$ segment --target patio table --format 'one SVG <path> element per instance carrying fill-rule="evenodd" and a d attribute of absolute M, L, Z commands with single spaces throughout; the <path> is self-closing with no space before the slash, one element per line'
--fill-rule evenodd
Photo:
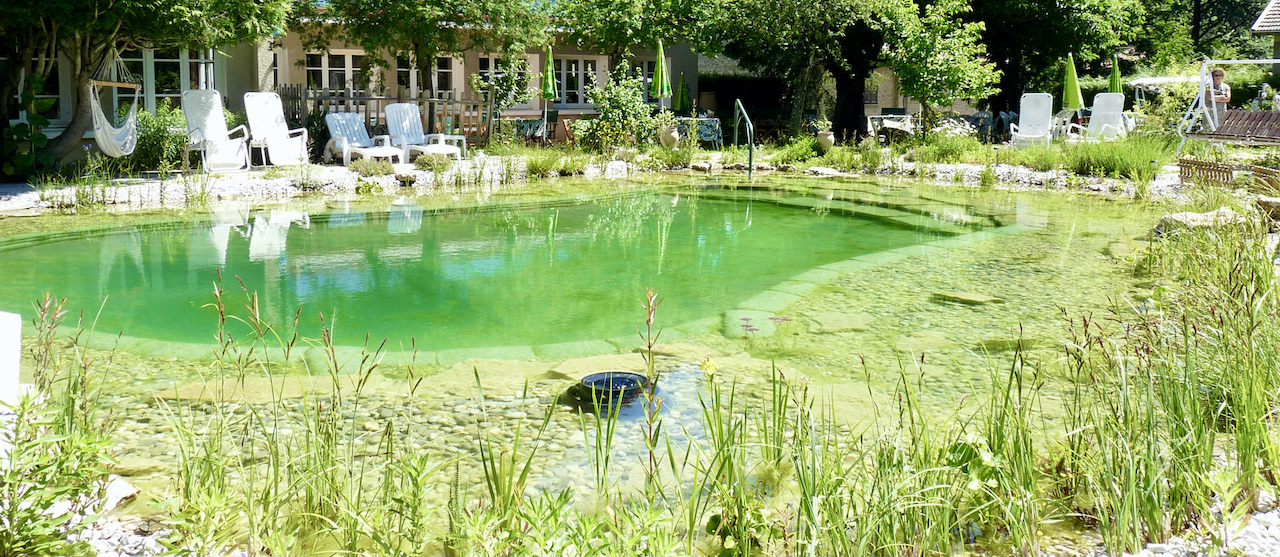
<path fill-rule="evenodd" d="M 722 146 L 722 132 L 720 120 L 716 118 L 710 118 L 676 117 L 678 131 L 685 137 L 694 137 L 701 142 L 709 142 L 718 149 Z"/>

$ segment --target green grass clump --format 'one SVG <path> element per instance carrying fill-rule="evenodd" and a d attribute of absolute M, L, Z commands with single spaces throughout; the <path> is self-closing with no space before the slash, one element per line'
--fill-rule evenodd
<path fill-rule="evenodd" d="M 449 157 L 445 155 L 432 153 L 422 153 L 413 161 L 416 169 L 426 171 L 431 171 L 438 174 L 450 170 L 453 166 L 453 160 Z"/>
<path fill-rule="evenodd" d="M 773 155 L 772 162 L 777 165 L 788 164 L 798 164 L 803 163 L 817 157 L 821 154 L 815 138 L 810 136 L 800 136 L 794 138 L 786 144 L 779 146 Z"/>
<path fill-rule="evenodd" d="M 651 149 L 648 153 L 647 166 L 654 170 L 687 169 L 701 150 L 697 147 L 683 141 L 676 148 L 670 149 L 659 147 Z"/>
<path fill-rule="evenodd" d="M 363 177 L 367 177 L 388 175 L 394 173 L 394 169 L 392 163 L 384 159 L 362 158 L 351 162 L 347 168 Z"/>
<path fill-rule="evenodd" d="M 1123 140 L 1108 142 L 1072 144 L 1064 145 L 1062 153 L 1062 166 L 1075 174 L 1129 179 L 1146 182 L 1153 179 L 1156 171 L 1173 157 L 1175 149 L 1175 142 L 1167 137 L 1151 135 L 1132 135 Z"/>
<path fill-rule="evenodd" d="M 1055 170 L 1061 165 L 1062 149 L 1055 145 L 1036 145 L 1020 149 L 1014 151 L 1014 164 L 1028 167 L 1040 172 Z"/>
<path fill-rule="evenodd" d="M 907 160 L 929 164 L 969 162 L 976 159 L 989 148 L 976 138 L 965 136 L 955 136 L 939 134 L 934 134 L 915 145 L 908 151 L 906 156 Z"/>
<path fill-rule="evenodd" d="M 559 174 L 560 166 L 561 154 L 558 150 L 548 149 L 536 149 L 525 155 L 526 165 L 526 174 L 531 179 L 536 179 L 544 177 L 553 172 Z"/>

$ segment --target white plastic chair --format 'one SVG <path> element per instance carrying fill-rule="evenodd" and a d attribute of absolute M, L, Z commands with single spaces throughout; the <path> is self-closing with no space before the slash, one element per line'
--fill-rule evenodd
<path fill-rule="evenodd" d="M 1067 143 L 1110 141 L 1124 137 L 1126 133 L 1123 112 L 1125 98 L 1122 93 L 1098 93 L 1094 98 L 1094 102 L 1087 129 L 1075 124 L 1069 126 Z"/>
<path fill-rule="evenodd" d="M 419 106 L 411 103 L 393 103 L 386 106 L 385 111 L 391 144 L 402 146 L 402 160 L 411 161 L 413 152 L 446 155 L 459 160 L 463 157 L 462 147 L 446 144 L 446 136 L 442 134 L 424 134 Z"/>
<path fill-rule="evenodd" d="M 184 91 L 181 96 L 181 107 L 186 120 L 189 140 L 184 147 L 184 162 L 189 159 L 189 153 L 194 150 L 200 151 L 202 166 L 205 172 L 240 170 L 249 167 L 248 131 L 242 124 L 229 131 L 227 127 L 220 93 L 212 89 L 196 89 Z M 231 134 L 239 132 L 239 137 L 231 138 Z"/>
<path fill-rule="evenodd" d="M 250 148 L 265 149 L 264 161 L 276 165 L 299 165 L 309 163 L 309 157 L 307 153 L 308 135 L 304 128 L 289 129 L 284 117 L 283 105 L 279 96 L 273 92 L 247 92 L 244 96 L 245 108 L 249 126 L 252 133 Z"/>
<path fill-rule="evenodd" d="M 1013 144 L 1019 148 L 1032 145 L 1048 145 L 1051 138 L 1053 96 L 1048 93 L 1024 93 L 1020 100 L 1019 123 L 1010 123 L 1010 133 Z"/>
<path fill-rule="evenodd" d="M 395 158 L 403 163 L 402 151 L 392 146 L 388 135 L 380 135 L 375 138 L 370 137 L 361 116 L 356 113 L 331 113 L 326 115 L 325 119 L 331 138 L 324 148 L 323 161 L 329 163 L 334 153 L 341 153 L 344 166 L 350 166 L 352 153 L 367 158 L 378 157 Z M 381 146 L 377 145 L 378 140 L 382 142 Z"/>

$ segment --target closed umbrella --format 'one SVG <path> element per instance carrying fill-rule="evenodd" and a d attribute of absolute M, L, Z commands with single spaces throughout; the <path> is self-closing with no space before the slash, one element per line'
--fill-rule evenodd
<path fill-rule="evenodd" d="M 678 80 L 672 103 L 672 110 L 677 114 L 685 114 L 691 110 L 692 105 L 685 79 L 683 71 Z"/>
<path fill-rule="evenodd" d="M 665 57 L 663 45 L 661 40 L 659 40 L 657 50 L 657 56 L 656 65 L 649 93 L 651 97 L 659 99 L 672 97 L 672 89 L 665 61 Z"/>
<path fill-rule="evenodd" d="M 1108 92 L 1115 93 L 1123 93 L 1122 86 L 1118 55 L 1113 56 L 1113 62 L 1109 82 Z"/>
<path fill-rule="evenodd" d="M 552 54 L 550 47 L 545 48 L 544 62 L 544 66 L 542 74 L 542 84 L 541 95 L 544 100 L 544 119 L 542 131 L 542 137 L 545 139 L 548 135 L 548 111 L 550 102 L 558 97 Z"/>
<path fill-rule="evenodd" d="M 1073 109 L 1077 110 L 1083 107 L 1083 99 L 1079 84 L 1079 82 L 1072 55 L 1069 52 L 1067 62 L 1066 77 L 1064 86 L 1063 103 L 1064 109 Z"/>

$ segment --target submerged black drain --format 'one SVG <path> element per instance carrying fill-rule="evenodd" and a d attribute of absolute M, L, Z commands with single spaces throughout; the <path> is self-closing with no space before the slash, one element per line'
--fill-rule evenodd
<path fill-rule="evenodd" d="M 613 408 L 627 405 L 641 394 L 648 386 L 648 380 L 646 376 L 631 372 L 617 371 L 608 371 L 589 375 L 583 378 L 581 383 L 570 388 L 566 393 L 580 410 L 600 412 Z"/>

